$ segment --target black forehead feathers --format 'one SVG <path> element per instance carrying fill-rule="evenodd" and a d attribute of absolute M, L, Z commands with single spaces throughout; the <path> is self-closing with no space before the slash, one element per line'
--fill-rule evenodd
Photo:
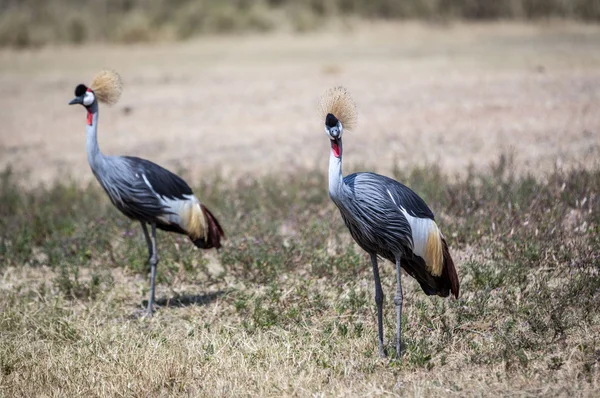
<path fill-rule="evenodd" d="M 328 113 L 326 117 L 326 119 L 325 123 L 327 127 L 332 128 L 336 126 L 337 126 L 338 120 L 333 114 L 329 113 Z"/>
<path fill-rule="evenodd" d="M 74 95 L 77 97 L 83 96 L 87 90 L 87 88 L 84 84 L 80 84 L 75 88 Z"/>

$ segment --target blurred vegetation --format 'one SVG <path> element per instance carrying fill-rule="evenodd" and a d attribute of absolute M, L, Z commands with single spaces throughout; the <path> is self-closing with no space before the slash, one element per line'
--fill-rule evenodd
<path fill-rule="evenodd" d="M 128 43 L 158 40 L 178 40 L 201 34 L 212 33 L 260 32 L 274 30 L 309 31 L 327 25 L 333 20 L 346 18 L 447 20 L 460 19 L 468 20 L 565 18 L 586 21 L 600 21 L 600 1 L 594 0 L 334 0 L 100 0 L 0 0 L 0 46 L 33 47 L 53 43 L 82 43 L 90 41 L 103 41 Z"/>

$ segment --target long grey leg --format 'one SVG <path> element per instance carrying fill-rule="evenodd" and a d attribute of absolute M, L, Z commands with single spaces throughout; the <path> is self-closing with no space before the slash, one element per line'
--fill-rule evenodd
<path fill-rule="evenodd" d="M 397 289 L 396 294 L 394 298 L 394 302 L 396 306 L 397 316 L 397 323 L 396 346 L 397 358 L 400 358 L 401 354 L 401 331 L 402 311 L 403 295 L 402 291 L 401 278 L 401 266 L 400 259 L 398 256 L 396 259 L 397 283 Z"/>
<path fill-rule="evenodd" d="M 382 315 L 384 295 L 381 285 L 377 260 L 377 255 L 371 252 L 370 254 L 373 270 L 375 285 L 375 299 L 377 306 L 378 333 L 379 353 L 380 357 L 384 358 L 386 355 L 384 348 L 383 341 L 383 320 Z"/>
<path fill-rule="evenodd" d="M 142 222 L 143 231 L 147 242 L 150 256 L 149 261 L 151 268 L 151 275 L 150 296 L 148 302 L 147 313 L 148 317 L 152 317 L 155 295 L 155 282 L 158 259 L 157 249 L 156 242 L 156 226 L 153 222 L 151 225 L 152 231 L 152 236 L 149 235 L 147 229 L 146 224 Z"/>
<path fill-rule="evenodd" d="M 142 221 L 140 222 L 143 229 L 144 234 L 146 241 L 149 254 L 149 261 L 153 254 L 153 250 L 152 243 L 150 236 L 148 232 L 147 227 L 145 222 Z"/>

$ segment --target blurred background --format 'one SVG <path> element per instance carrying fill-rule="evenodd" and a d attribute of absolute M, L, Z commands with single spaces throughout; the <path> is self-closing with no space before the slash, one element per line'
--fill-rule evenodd
<path fill-rule="evenodd" d="M 503 154 L 510 153 L 521 171 L 542 173 L 564 164 L 591 165 L 597 157 L 599 115 L 596 111 L 600 60 L 600 0 L 325 0 L 93 0 L 0 0 L 0 168 L 10 166 L 27 174 L 23 179 L 48 182 L 66 174 L 85 181 L 91 177 L 86 164 L 82 110 L 66 106 L 76 84 L 89 83 L 94 73 L 105 66 L 119 71 L 126 87 L 121 102 L 111 109 L 103 107 L 100 128 L 100 144 L 104 152 L 144 156 L 173 168 L 186 169 L 194 178 L 216 171 L 229 175 L 260 174 L 272 170 L 326 167 L 328 146 L 323 134 L 317 104 L 320 94 L 333 85 L 346 85 L 359 105 L 359 128 L 347 139 L 348 165 L 385 171 L 393 168 L 436 164 L 449 174 L 464 174 L 470 167 L 483 168 Z"/>
<path fill-rule="evenodd" d="M 49 2 L 45 0 L 1 0 L 0 5 L 0 45 L 19 47 L 41 46 L 47 44 L 100 42 L 131 43 L 164 40 L 181 40 L 204 34 L 282 31 L 303 32 L 316 30 L 332 23 L 354 18 L 376 20 L 394 20 L 419 19 L 438 22 L 462 20 L 537 20 L 551 18 L 569 19 L 592 22 L 600 20 L 600 2 L 593 0 L 374 0 L 170 0 L 58 0 Z"/>

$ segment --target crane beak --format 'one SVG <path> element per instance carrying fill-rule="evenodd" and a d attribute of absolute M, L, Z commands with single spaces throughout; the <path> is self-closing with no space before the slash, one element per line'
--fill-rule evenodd
<path fill-rule="evenodd" d="M 75 97 L 74 99 L 69 102 L 69 105 L 79 104 L 83 104 L 83 97 Z"/>

